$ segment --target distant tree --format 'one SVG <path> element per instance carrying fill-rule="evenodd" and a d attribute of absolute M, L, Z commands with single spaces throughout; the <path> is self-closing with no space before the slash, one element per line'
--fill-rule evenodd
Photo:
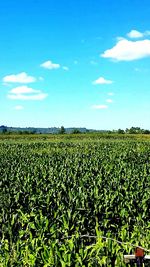
<path fill-rule="evenodd" d="M 143 133 L 143 129 L 142 129 L 139 127 L 130 127 L 132 128 L 127 129 L 129 128 L 126 129 L 126 133 L 133 134 L 139 134 Z"/>
<path fill-rule="evenodd" d="M 7 129 L 8 131 L 7 126 L 2 125 L 1 127 L 0 125 L 0 129 L 2 133 L 7 133 Z"/>
<path fill-rule="evenodd" d="M 33 129 L 31 132 L 31 134 L 36 134 L 36 129 Z"/>
<path fill-rule="evenodd" d="M 72 134 L 78 134 L 82 132 L 78 129 L 76 128 L 75 128 L 74 130 L 73 128 Z"/>
<path fill-rule="evenodd" d="M 143 134 L 150 134 L 150 130 L 146 130 L 148 129 L 144 130 L 143 129 Z"/>
<path fill-rule="evenodd" d="M 59 134 L 65 134 L 66 130 L 65 130 L 64 126 L 61 126 L 60 131 L 59 129 Z"/>
<path fill-rule="evenodd" d="M 25 130 L 24 129 L 23 134 L 29 134 L 31 133 L 27 130 Z"/>
<path fill-rule="evenodd" d="M 2 132 L 3 134 L 7 133 L 7 128 L 6 128 L 2 130 Z"/>
<path fill-rule="evenodd" d="M 122 129 L 118 129 L 117 132 L 119 134 L 124 134 L 124 130 Z"/>

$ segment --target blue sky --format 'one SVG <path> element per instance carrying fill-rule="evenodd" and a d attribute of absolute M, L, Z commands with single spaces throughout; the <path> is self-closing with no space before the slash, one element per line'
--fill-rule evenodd
<path fill-rule="evenodd" d="M 0 2 L 0 105 L 1 125 L 25 127 L 61 127 L 84 127 L 98 129 L 109 129 L 128 128 L 134 126 L 150 129 L 150 23 L 149 17 L 150 11 L 150 4 L 149 0 L 74 0 L 6 0 Z"/>

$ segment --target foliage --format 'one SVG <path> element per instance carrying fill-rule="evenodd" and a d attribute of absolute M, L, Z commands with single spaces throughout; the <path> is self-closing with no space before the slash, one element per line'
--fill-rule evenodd
<path fill-rule="evenodd" d="M 66 135 L 57 137 L 45 136 L 13 136 L 2 136 L 0 142 L 0 203 L 1 207 L 0 228 L 1 241 L 0 260 L 0 266 L 4 267 L 9 266 L 21 267 L 42 266 L 46 267 L 88 266 L 125 266 L 123 262 L 123 254 L 132 253 L 134 249 L 129 245 L 117 243 L 108 238 L 143 246 L 150 249 L 150 229 L 149 217 L 150 195 L 150 141 L 138 141 L 134 138 L 118 139 L 112 138 L 109 134 L 104 137 L 97 135 L 82 135 L 77 136 Z M 102 238 L 103 235 L 109 239 Z"/>
<path fill-rule="evenodd" d="M 150 134 L 150 131 L 148 130 L 141 129 L 140 127 L 131 127 L 129 130 L 127 127 L 126 132 L 126 133 L 133 134 Z"/>
<path fill-rule="evenodd" d="M 122 129 L 118 129 L 117 133 L 120 134 L 124 134 L 124 130 Z"/>
<path fill-rule="evenodd" d="M 65 134 L 66 131 L 65 130 L 64 126 L 61 126 L 60 131 L 59 129 L 59 134 Z"/>
<path fill-rule="evenodd" d="M 75 128 L 72 130 L 72 134 L 77 134 L 81 133 L 79 129 Z"/>

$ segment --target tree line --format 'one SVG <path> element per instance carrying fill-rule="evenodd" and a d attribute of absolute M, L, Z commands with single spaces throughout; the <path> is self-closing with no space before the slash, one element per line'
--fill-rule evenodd
<path fill-rule="evenodd" d="M 146 134 L 150 134 L 150 130 L 146 129 L 143 129 L 139 127 L 133 127 L 129 128 L 124 129 L 126 130 L 120 128 L 117 130 L 96 130 L 89 130 L 85 128 L 81 128 L 81 131 L 80 128 L 70 128 L 69 133 L 74 134 L 86 133 L 90 132 L 90 133 L 94 132 L 112 134 Z M 45 132 L 39 132 L 39 129 L 33 128 L 29 128 L 25 130 L 20 130 L 20 128 L 19 128 L 15 130 L 13 128 L 13 130 L 6 126 L 2 125 L 0 127 L 0 133 L 5 134 L 29 134 L 44 133 L 48 133 L 47 131 Z M 68 133 L 68 128 L 66 128 L 63 126 L 62 126 L 59 128 L 54 127 L 55 131 L 49 133 L 58 134 L 64 134 Z M 47 127 L 46 129 L 48 129 Z"/>

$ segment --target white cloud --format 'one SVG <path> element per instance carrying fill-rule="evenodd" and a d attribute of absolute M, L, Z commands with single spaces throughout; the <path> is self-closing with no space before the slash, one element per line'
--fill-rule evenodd
<path fill-rule="evenodd" d="M 101 84 L 111 84 L 114 82 L 110 80 L 106 80 L 105 78 L 101 77 L 96 80 L 94 81 L 93 82 L 94 85 Z"/>
<path fill-rule="evenodd" d="M 27 75 L 27 73 L 24 72 L 20 73 L 15 75 L 15 74 L 8 75 L 4 77 L 3 78 L 3 82 L 6 83 L 32 83 L 36 81 L 36 78 L 31 76 Z"/>
<path fill-rule="evenodd" d="M 41 90 L 36 90 L 25 85 L 21 86 L 11 89 L 13 90 L 9 91 L 14 94 L 23 94 L 26 93 L 24 94 L 28 93 L 30 94 L 31 93 L 39 93 L 40 91 Z"/>
<path fill-rule="evenodd" d="M 40 81 L 44 81 L 44 78 L 40 76 L 39 79 Z"/>
<path fill-rule="evenodd" d="M 115 94 L 113 92 L 109 92 L 108 94 L 109 96 L 113 96 Z"/>
<path fill-rule="evenodd" d="M 133 41 L 129 41 L 126 39 L 120 39 L 114 47 L 105 51 L 101 56 L 105 58 L 110 58 L 117 61 L 130 61 L 143 58 L 148 57 L 150 56 L 150 40 Z"/>
<path fill-rule="evenodd" d="M 107 99 L 106 102 L 108 103 L 112 103 L 114 101 L 111 99 Z"/>
<path fill-rule="evenodd" d="M 131 30 L 128 34 L 127 32 L 127 36 L 132 39 L 141 38 L 145 37 L 150 35 L 150 31 L 140 32 L 136 30 Z"/>
<path fill-rule="evenodd" d="M 25 108 L 23 106 L 19 105 L 18 105 L 13 108 L 16 110 L 23 110 Z"/>
<path fill-rule="evenodd" d="M 8 97 L 9 99 L 16 100 L 43 100 L 49 95 L 45 93 L 44 93 L 40 90 L 36 90 L 32 88 L 28 87 L 24 85 L 22 86 L 21 86 L 14 88 L 9 92 Z"/>
<path fill-rule="evenodd" d="M 92 109 L 107 109 L 109 107 L 106 105 L 94 105 L 93 104 Z"/>
<path fill-rule="evenodd" d="M 136 38 L 134 39 L 138 38 L 141 38 L 145 35 L 143 33 L 136 30 L 131 30 L 128 34 L 127 32 L 127 36 L 130 38 L 134 38 L 132 39 Z"/>
<path fill-rule="evenodd" d="M 43 100 L 49 95 L 44 93 L 43 93 L 40 93 L 32 95 L 18 94 L 8 94 L 8 98 L 14 100 Z"/>
<path fill-rule="evenodd" d="M 46 69 L 53 70 L 51 69 L 56 69 L 60 68 L 60 64 L 52 63 L 53 62 L 49 60 L 45 62 L 40 65 L 42 67 Z"/>
<path fill-rule="evenodd" d="M 68 71 L 70 69 L 66 66 L 61 67 L 64 69 L 62 70 Z"/>

